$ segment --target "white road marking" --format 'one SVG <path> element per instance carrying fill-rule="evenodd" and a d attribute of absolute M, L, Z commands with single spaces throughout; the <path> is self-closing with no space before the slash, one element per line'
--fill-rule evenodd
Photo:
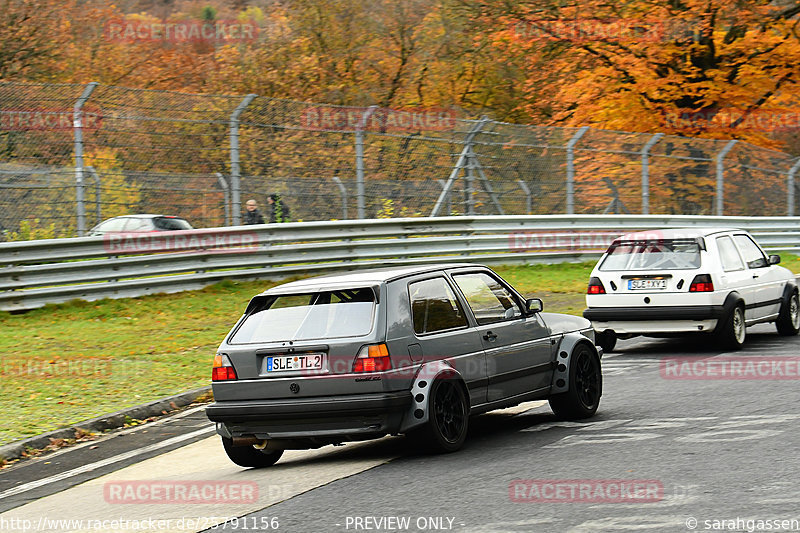
<path fill-rule="evenodd" d="M 40 479 L 20 485 L 4 491 L 0 493 L 0 500 L 11 496 L 25 492 L 59 481 L 81 474 L 88 472 L 119 462 L 191 439 L 202 435 L 206 435 L 215 432 L 214 426 L 208 427 L 161 441 L 142 448 L 119 454 L 115 456 L 82 466 L 45 478 Z"/>
<path fill-rule="evenodd" d="M 29 532 L 36 531 L 35 527 L 41 519 L 49 526 L 38 531 L 57 532 L 99 532 L 91 523 L 126 520 L 133 521 L 164 520 L 167 527 L 158 527 L 158 533 L 189 533 L 210 528 L 229 519 L 243 516 L 340 479 L 359 473 L 392 460 L 396 455 L 375 452 L 376 441 L 348 444 L 342 447 L 326 447 L 315 450 L 287 451 L 276 465 L 263 469 L 243 469 L 229 462 L 218 437 L 211 437 L 168 452 L 0 514 L 0 520 L 31 520 L 34 527 Z M 255 502 L 205 501 L 200 504 L 180 502 L 122 503 L 106 499 L 106 484 L 133 481 L 146 485 L 150 481 L 156 486 L 168 483 L 187 482 L 257 486 Z M 55 524 L 55 520 L 81 520 L 82 527 Z M 138 529 L 119 527 L 113 531 L 120 533 L 132 533 Z M 291 524 L 281 522 L 280 529 L 294 530 Z M 367 453 L 358 453 L 365 448 Z"/>

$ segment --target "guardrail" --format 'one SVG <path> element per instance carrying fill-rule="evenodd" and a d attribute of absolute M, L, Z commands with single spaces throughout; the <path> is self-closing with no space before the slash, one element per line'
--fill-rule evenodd
<path fill-rule="evenodd" d="M 74 299 L 122 298 L 162 292 L 169 293 L 201 288 L 224 279 L 265 279 L 386 265 L 452 262 L 509 263 L 534 263 L 596 260 L 614 237 L 630 231 L 695 226 L 737 227 L 749 230 L 766 250 L 800 252 L 800 225 L 795 217 L 712 217 L 649 215 L 553 215 L 549 216 L 490 216 L 417 218 L 293 223 L 201 229 L 185 232 L 171 232 L 0 243 L 0 311 L 26 310 Z"/>

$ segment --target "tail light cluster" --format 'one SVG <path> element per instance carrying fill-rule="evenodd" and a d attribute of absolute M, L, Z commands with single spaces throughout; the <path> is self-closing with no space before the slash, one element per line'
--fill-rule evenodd
<path fill-rule="evenodd" d="M 217 354 L 214 358 L 212 373 L 212 382 L 236 380 L 237 378 L 236 372 L 227 355 L 223 354 Z"/>
<path fill-rule="evenodd" d="M 379 344 L 375 345 L 368 345 L 361 348 L 353 364 L 353 372 L 357 373 L 366 372 L 375 372 L 389 370 L 392 368 L 391 361 L 386 344 Z"/>
<path fill-rule="evenodd" d="M 591 277 L 588 285 L 587 294 L 606 294 L 606 291 L 600 279 L 596 277 Z"/>
<path fill-rule="evenodd" d="M 688 292 L 713 292 L 714 288 L 712 280 L 710 274 L 698 274 L 693 279 Z"/>

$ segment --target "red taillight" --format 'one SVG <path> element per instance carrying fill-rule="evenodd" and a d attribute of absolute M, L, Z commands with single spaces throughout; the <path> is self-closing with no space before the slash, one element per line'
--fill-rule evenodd
<path fill-rule="evenodd" d="M 587 294 L 605 294 L 606 292 L 604 287 L 600 279 L 596 277 L 591 277 L 588 285 Z"/>
<path fill-rule="evenodd" d="M 212 373 L 212 381 L 221 381 L 236 380 L 237 378 L 235 370 L 226 355 L 217 354 L 214 358 Z"/>
<path fill-rule="evenodd" d="M 366 372 L 377 372 L 389 370 L 392 368 L 391 360 L 388 353 L 388 347 L 384 344 L 365 346 L 360 350 L 358 355 L 353 364 L 353 372 L 357 373 Z"/>
<path fill-rule="evenodd" d="M 714 288 L 713 283 L 709 274 L 699 274 L 701 275 L 696 275 L 691 284 L 688 292 L 713 292 Z"/>

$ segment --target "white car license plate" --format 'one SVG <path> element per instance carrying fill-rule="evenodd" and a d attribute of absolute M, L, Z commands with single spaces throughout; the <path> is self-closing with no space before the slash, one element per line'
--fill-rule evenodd
<path fill-rule="evenodd" d="M 628 281 L 628 286 L 629 290 L 647 290 L 651 289 L 660 290 L 667 288 L 667 279 L 632 279 Z"/>
<path fill-rule="evenodd" d="M 324 366 L 324 353 L 303 353 L 303 354 L 280 356 L 268 356 L 266 359 L 266 373 L 277 372 L 303 370 L 322 370 Z"/>

